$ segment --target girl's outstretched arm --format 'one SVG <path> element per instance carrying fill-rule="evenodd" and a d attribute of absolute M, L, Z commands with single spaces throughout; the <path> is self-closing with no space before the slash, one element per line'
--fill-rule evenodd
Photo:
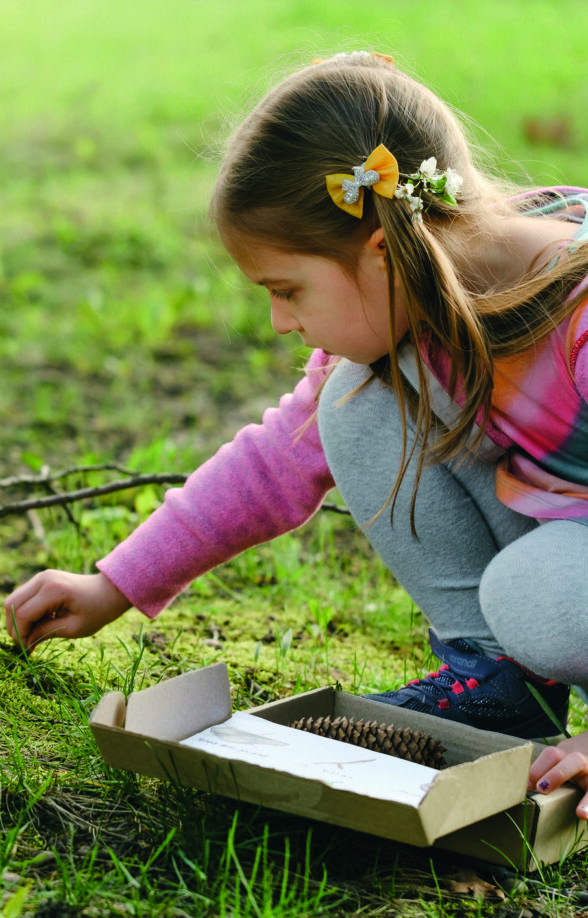
<path fill-rule="evenodd" d="M 152 618 L 196 577 L 248 547 L 273 538 L 302 524 L 318 509 L 326 492 L 334 485 L 319 438 L 315 414 L 319 389 L 332 360 L 324 352 L 315 350 L 306 368 L 306 374 L 291 394 L 282 397 L 279 408 L 266 410 L 262 425 L 249 425 L 190 477 L 183 488 L 168 490 L 163 506 L 100 563 L 98 575 L 81 575 L 49 570 L 37 575 L 14 591 L 5 601 L 7 629 L 14 641 L 30 649 L 36 642 L 54 636 L 68 638 L 90 636 L 133 605 Z"/>
<path fill-rule="evenodd" d="M 325 352 L 315 350 L 306 367 L 305 374 L 292 392 L 280 399 L 279 407 L 265 410 L 262 424 L 249 424 L 191 475 L 183 487 L 168 489 L 162 505 L 122 543 L 98 563 L 98 568 L 148 617 L 153 618 L 197 577 L 253 545 L 268 541 L 305 523 L 320 506 L 326 494 L 335 485 L 321 445 L 316 417 L 318 394 L 333 361 Z"/>
<path fill-rule="evenodd" d="M 35 644 L 51 637 L 75 638 L 92 635 L 105 625 L 113 621 L 130 608 L 131 603 L 104 574 L 83 575 L 54 570 L 48 570 L 34 576 L 31 580 L 16 589 L 5 601 L 6 627 L 13 640 L 28 650 L 34 649 Z"/>
<path fill-rule="evenodd" d="M 576 813 L 579 818 L 588 819 L 588 730 L 578 735 L 563 741 L 558 746 L 550 746 L 543 750 L 533 764 L 529 775 L 529 790 L 538 791 L 542 793 L 549 793 L 569 781 L 576 783 L 585 793 L 577 805 Z"/>

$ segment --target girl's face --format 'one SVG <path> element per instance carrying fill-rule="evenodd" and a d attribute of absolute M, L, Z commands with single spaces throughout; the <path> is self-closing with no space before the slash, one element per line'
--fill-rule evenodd
<path fill-rule="evenodd" d="M 358 262 L 356 277 L 352 278 L 340 264 L 319 256 L 285 253 L 259 242 L 243 240 L 224 233 L 223 241 L 228 251 L 246 277 L 267 289 L 270 296 L 272 326 L 277 334 L 299 333 L 305 345 L 363 364 L 371 363 L 389 352 L 389 303 L 388 280 L 381 234 L 379 229 L 363 247 Z M 397 296 L 397 341 L 407 332 L 406 320 Z"/>

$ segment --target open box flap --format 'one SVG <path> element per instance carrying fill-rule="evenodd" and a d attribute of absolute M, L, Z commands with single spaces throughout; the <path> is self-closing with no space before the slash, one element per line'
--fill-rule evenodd
<path fill-rule="evenodd" d="M 124 696 L 120 693 L 111 693 L 103 698 L 93 713 L 90 722 L 91 727 L 98 725 L 114 727 L 124 726 L 126 731 L 156 739 L 177 741 L 228 719 L 231 715 L 231 700 L 227 669 L 223 662 L 201 669 L 192 671 L 137 692 L 133 692 L 129 697 L 124 712 Z"/>
<path fill-rule="evenodd" d="M 499 758 L 493 753 L 478 758 L 475 762 L 464 762 L 441 772 L 420 807 L 424 828 L 431 842 L 462 827 L 479 821 L 513 806 L 525 799 L 528 773 L 531 762 L 531 743 L 499 752 Z"/>

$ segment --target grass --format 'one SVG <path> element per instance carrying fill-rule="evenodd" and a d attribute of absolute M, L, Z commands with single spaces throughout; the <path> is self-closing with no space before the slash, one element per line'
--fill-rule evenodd
<path fill-rule="evenodd" d="M 297 381 L 305 349 L 272 336 L 264 300 L 241 280 L 206 226 L 206 202 L 221 141 L 234 118 L 282 72 L 317 55 L 361 46 L 392 50 L 401 64 L 417 73 L 472 120 L 472 133 L 503 173 L 540 182 L 584 182 L 586 83 L 578 77 L 588 11 L 582 0 L 483 3 L 479 0 L 374 0 L 367 8 L 346 0 L 280 2 L 220 0 L 210 8 L 199 0 L 126 0 L 4 0 L 0 5 L 0 78 L 2 210 L 0 216 L 0 353 L 4 381 L 0 391 L 0 476 L 111 460 L 148 471 L 189 471 Z M 582 903 L 561 891 L 584 886 L 585 855 L 545 869 L 536 886 L 513 886 L 505 901 L 476 900 L 450 888 L 450 878 L 462 862 L 453 856 L 414 849 L 111 770 L 101 761 L 87 727 L 87 716 L 105 690 L 139 688 L 220 659 L 228 664 L 235 707 L 241 708 L 335 681 L 354 693 L 393 687 L 429 668 L 425 621 L 345 517 L 321 512 L 306 529 L 246 553 L 196 582 L 155 624 L 134 611 L 90 640 L 47 644 L 28 660 L 0 639 L 1 716 L 0 867 L 3 915 L 74 916 L 401 915 L 435 918 L 463 915 L 580 914 Z M 3 590 L 48 565 L 85 572 L 151 510 L 163 493 L 152 488 L 72 508 L 73 521 L 59 510 L 0 520 Z M 576 702 L 572 727 L 581 729 L 584 708 Z M 71 486 L 102 477 L 89 474 L 71 477 Z"/>

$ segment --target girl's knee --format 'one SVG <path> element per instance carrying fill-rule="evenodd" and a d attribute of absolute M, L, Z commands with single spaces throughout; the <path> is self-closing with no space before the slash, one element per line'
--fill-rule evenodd
<path fill-rule="evenodd" d="M 552 631 L 553 624 L 551 614 L 544 615 L 545 605 L 536 603 L 536 584 L 529 566 L 525 565 L 525 571 L 516 570 L 516 552 L 509 551 L 510 546 L 498 554 L 490 563 L 481 578 L 479 592 L 482 613 L 488 627 L 505 653 L 535 673 L 551 678 L 554 659 L 548 636 Z"/>
<path fill-rule="evenodd" d="M 508 653 L 508 649 L 505 645 L 505 630 L 508 640 L 513 624 L 513 606 L 526 608 L 530 605 L 523 594 L 518 602 L 513 595 L 514 587 L 511 564 L 507 547 L 497 554 L 488 565 L 481 577 L 479 590 L 480 604 L 484 617 L 490 628 Z M 519 621 L 520 626 L 524 627 L 524 623 Z"/>
<path fill-rule="evenodd" d="M 585 648 L 588 637 L 588 616 L 583 585 L 586 553 L 588 549 L 588 528 L 569 521 L 555 521 L 541 526 L 509 545 L 496 555 L 485 570 L 480 583 L 480 605 L 487 624 L 507 654 L 540 675 L 568 682 L 581 681 L 580 676 L 586 677 L 587 670 Z"/>

